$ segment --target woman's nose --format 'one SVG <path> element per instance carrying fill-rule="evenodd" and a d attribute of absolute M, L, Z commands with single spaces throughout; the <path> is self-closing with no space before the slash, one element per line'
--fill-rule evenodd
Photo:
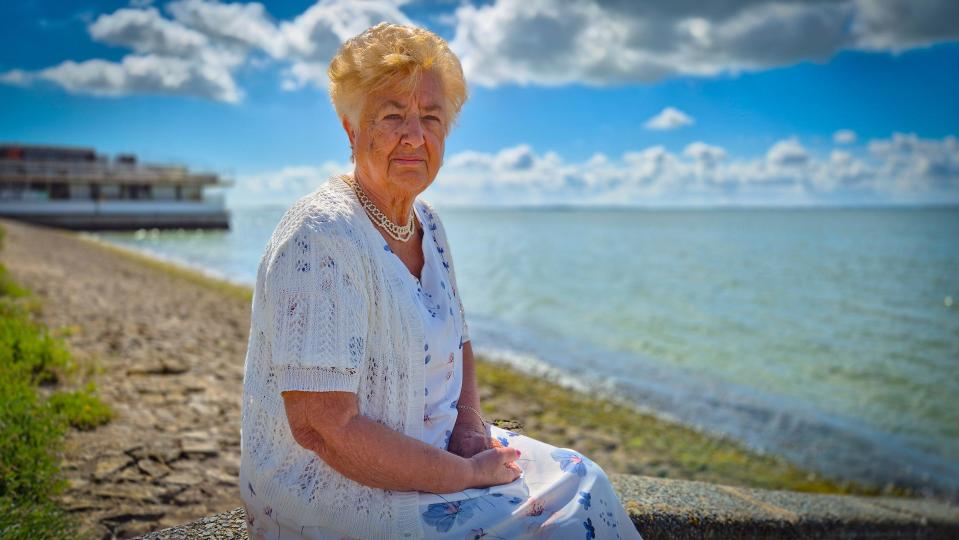
<path fill-rule="evenodd" d="M 403 142 L 412 147 L 418 147 L 424 143 L 423 128 L 422 123 L 418 116 L 414 115 L 409 115 L 404 125 Z"/>

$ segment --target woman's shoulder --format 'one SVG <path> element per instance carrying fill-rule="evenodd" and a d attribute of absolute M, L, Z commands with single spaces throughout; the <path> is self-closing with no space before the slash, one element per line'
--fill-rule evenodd
<path fill-rule="evenodd" d="M 432 203 L 423 198 L 417 198 L 416 202 L 420 204 L 423 216 L 427 219 L 425 225 L 430 231 L 434 231 L 445 238 L 445 230 L 441 219 Z"/>
<path fill-rule="evenodd" d="M 271 244 L 276 246 L 288 243 L 296 237 L 309 236 L 320 242 L 324 240 L 334 242 L 345 238 L 360 239 L 359 229 L 355 226 L 357 214 L 355 206 L 350 201 L 339 184 L 344 184 L 335 177 L 331 177 L 313 191 L 295 201 L 279 220 L 271 239 Z"/>
<path fill-rule="evenodd" d="M 423 209 L 435 215 L 435 208 L 433 204 L 428 200 L 422 197 L 418 197 L 414 200 L 420 204 Z"/>

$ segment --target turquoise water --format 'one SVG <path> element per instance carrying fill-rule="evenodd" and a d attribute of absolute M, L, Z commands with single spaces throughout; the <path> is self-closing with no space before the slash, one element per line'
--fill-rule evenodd
<path fill-rule="evenodd" d="M 524 210 L 439 208 L 448 231 L 475 348 L 530 369 L 549 366 L 570 381 L 615 392 L 658 414 L 741 440 L 758 449 L 782 454 L 804 465 L 857 479 L 904 482 L 959 493 L 959 270 L 959 209 Z M 238 281 L 252 284 L 263 249 L 284 208 L 235 209 L 231 232 L 154 232 L 97 234 L 102 238 L 201 267 Z"/>

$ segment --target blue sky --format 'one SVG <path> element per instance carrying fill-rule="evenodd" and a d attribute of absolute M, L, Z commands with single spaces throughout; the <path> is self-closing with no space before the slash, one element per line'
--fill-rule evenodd
<path fill-rule="evenodd" d="M 172 2 L 11 2 L 0 4 L 0 141 L 92 146 L 105 153 L 134 152 L 147 161 L 173 161 L 225 173 L 237 181 L 229 196 L 232 203 L 272 202 L 284 204 L 311 190 L 329 174 L 348 169 L 348 148 L 325 91 L 324 69 L 338 42 L 383 19 L 426 26 L 450 41 L 465 67 L 472 94 L 447 144 L 445 165 L 425 196 L 441 204 L 628 204 L 649 206 L 957 203 L 959 194 L 959 4 L 945 1 L 821 2 L 750 1 L 714 3 L 652 2 L 553 2 L 502 0 L 481 3 L 417 2 L 222 3 L 205 0 L 180 0 Z"/>

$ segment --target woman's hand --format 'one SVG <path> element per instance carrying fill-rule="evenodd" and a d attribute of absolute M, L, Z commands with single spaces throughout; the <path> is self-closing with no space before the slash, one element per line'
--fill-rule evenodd
<path fill-rule="evenodd" d="M 520 455 L 520 451 L 516 449 L 505 447 L 487 449 L 469 458 L 473 469 L 473 478 L 472 487 L 487 487 L 509 483 L 519 477 L 522 471 L 515 462 Z"/>
<path fill-rule="evenodd" d="M 462 424 L 458 424 L 454 426 L 447 448 L 448 451 L 465 458 L 470 458 L 479 453 L 492 447 L 490 443 L 490 437 L 485 431 L 481 431 L 475 427 L 470 427 Z"/>

